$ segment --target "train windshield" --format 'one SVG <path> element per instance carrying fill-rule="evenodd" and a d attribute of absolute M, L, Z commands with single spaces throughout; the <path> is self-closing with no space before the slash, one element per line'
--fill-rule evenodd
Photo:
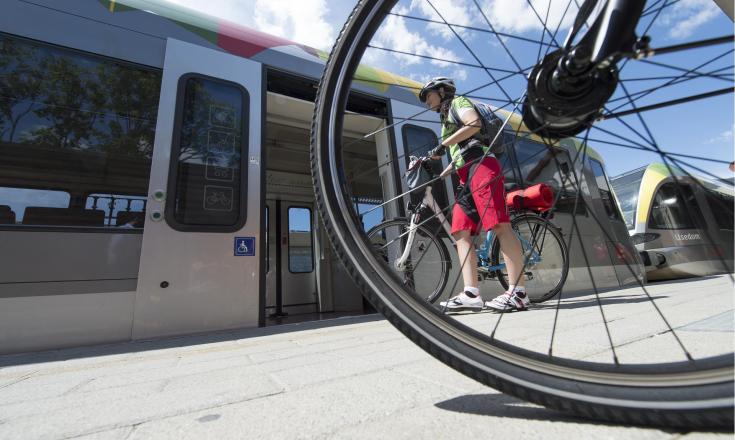
<path fill-rule="evenodd" d="M 634 229 L 635 225 L 635 218 L 638 199 L 640 186 L 645 168 L 638 170 L 611 180 L 612 185 L 619 202 L 625 224 L 629 230 Z"/>

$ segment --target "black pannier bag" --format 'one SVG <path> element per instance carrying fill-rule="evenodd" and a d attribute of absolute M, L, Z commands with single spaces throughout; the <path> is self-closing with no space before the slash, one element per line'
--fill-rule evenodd
<path fill-rule="evenodd" d="M 409 190 L 410 199 L 408 208 L 411 211 L 417 210 L 423 199 L 427 185 L 433 179 L 441 173 L 442 168 L 441 161 L 429 160 L 419 163 L 417 157 L 411 155 L 409 166 L 405 175 L 406 182 Z M 438 219 L 434 218 L 427 221 L 426 220 L 434 216 L 434 212 L 428 207 L 424 207 L 418 214 L 418 223 L 423 225 L 427 230 L 437 235 L 443 235 L 444 231 Z M 442 201 L 437 197 L 438 191 L 434 188 L 445 183 L 441 180 L 437 180 L 430 185 L 432 195 L 439 208 L 443 210 L 444 214 L 449 218 L 451 214 L 445 210 L 446 206 L 442 206 Z"/>
<path fill-rule="evenodd" d="M 429 172 L 426 168 L 427 162 L 418 163 L 418 158 L 411 155 L 409 167 L 406 172 L 405 177 L 408 188 L 410 191 L 410 205 L 409 209 L 417 207 L 420 204 L 424 197 L 426 187 L 432 178 Z"/>

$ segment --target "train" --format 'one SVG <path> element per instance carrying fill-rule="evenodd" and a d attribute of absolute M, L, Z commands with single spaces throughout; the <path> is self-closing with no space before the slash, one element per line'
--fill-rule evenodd
<path fill-rule="evenodd" d="M 309 131 L 317 88 L 327 53 L 168 3 L 148 0 L 34 0 L 5 0 L 0 18 L 0 305 L 0 353 L 13 353 L 239 329 L 342 315 L 372 313 L 333 250 L 317 214 L 309 167 Z M 645 273 L 614 198 L 601 156 L 591 147 L 580 156 L 580 141 L 567 138 L 551 149 L 536 136 L 511 139 L 502 160 L 507 182 L 523 185 L 543 181 L 561 192 L 554 220 L 567 239 L 573 232 L 571 217 L 576 206 L 579 230 L 571 241 L 571 267 L 565 292 L 589 289 L 588 263 L 600 289 L 639 284 Z M 352 141 L 345 155 L 348 174 L 354 177 L 353 202 L 366 230 L 383 220 L 405 214 L 404 199 L 385 204 L 407 190 L 402 178 L 410 156 L 435 146 L 440 127 L 436 115 L 410 118 L 424 109 L 416 97 L 420 83 L 371 66 L 361 66 L 354 79 L 344 131 Z M 453 201 L 453 183 L 448 179 L 441 189 L 448 204 Z M 569 184 L 579 177 L 587 184 Z"/>
<path fill-rule="evenodd" d="M 729 273 L 733 272 L 733 229 L 734 225 L 733 210 L 733 186 L 726 181 L 710 179 L 695 175 L 671 164 L 655 162 L 614 177 L 610 180 L 632 239 L 644 262 L 648 281 L 654 281 Z"/>

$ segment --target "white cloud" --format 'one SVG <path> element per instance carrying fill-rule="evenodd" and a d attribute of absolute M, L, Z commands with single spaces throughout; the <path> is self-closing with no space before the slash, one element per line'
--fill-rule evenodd
<path fill-rule="evenodd" d="M 724 143 L 730 141 L 730 143 L 733 139 L 733 130 L 732 128 L 728 130 L 726 130 L 719 135 L 709 140 L 708 143 L 712 144 L 713 143 Z"/>
<path fill-rule="evenodd" d="M 470 26 L 478 22 L 481 18 L 472 0 L 432 0 L 431 5 L 425 0 L 412 0 L 409 10 L 420 12 L 425 18 L 465 26 Z M 434 23 L 429 23 L 426 28 L 435 35 L 440 35 L 446 40 L 457 38 L 450 27 L 444 24 Z M 466 29 L 454 27 L 454 30 L 463 38 L 468 38 L 469 34 Z"/>
<path fill-rule="evenodd" d="M 719 15 L 721 13 L 719 8 L 712 0 L 680 0 L 661 15 L 661 23 L 665 26 L 669 27 L 669 36 L 676 39 L 681 39 L 686 38 L 693 34 L 695 30 Z"/>
<path fill-rule="evenodd" d="M 305 45 L 327 50 L 333 45 L 336 35 L 334 27 L 324 19 L 328 11 L 326 0 L 256 0 L 255 5 L 254 18 L 257 28 L 262 31 L 287 38 Z"/>
<path fill-rule="evenodd" d="M 547 28 L 553 33 L 561 21 L 561 29 L 570 28 L 578 9 L 573 1 L 567 11 L 568 0 L 530 0 L 531 6 L 527 1 L 511 0 L 484 0 L 481 4 L 483 9 L 496 30 L 511 33 L 522 33 L 531 31 L 542 30 L 545 19 Z M 561 42 L 566 35 L 557 34 L 556 40 Z M 550 37 L 546 35 L 547 42 Z"/>
<path fill-rule="evenodd" d="M 326 16 L 329 11 L 326 0 L 220 0 L 205 2 L 198 0 L 168 0 L 174 3 L 245 26 L 254 28 L 258 30 L 302 44 L 324 50 L 330 50 L 336 37 L 336 28 L 326 20 Z"/>
<path fill-rule="evenodd" d="M 468 73 L 466 69 L 461 68 L 459 69 L 454 70 L 451 76 L 455 81 L 460 82 L 467 80 L 468 76 Z"/>
<path fill-rule="evenodd" d="M 406 19 L 391 14 L 383 23 L 377 33 L 373 41 L 378 46 L 412 54 L 424 55 L 434 58 L 438 58 L 430 61 L 433 65 L 440 67 L 446 67 L 451 65 L 451 61 L 460 61 L 459 57 L 452 51 L 443 47 L 432 45 L 418 33 L 409 31 L 406 25 Z M 417 65 L 427 59 L 411 55 L 398 53 L 392 53 L 394 59 L 398 61 L 402 67 Z"/>

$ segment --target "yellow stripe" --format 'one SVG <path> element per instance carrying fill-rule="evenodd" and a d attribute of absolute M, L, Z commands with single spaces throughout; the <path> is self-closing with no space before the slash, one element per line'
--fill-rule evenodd
<path fill-rule="evenodd" d="M 110 12 L 114 12 L 115 4 L 116 0 L 110 0 L 109 9 Z"/>
<path fill-rule="evenodd" d="M 663 173 L 649 165 L 649 166 L 644 173 L 640 186 L 638 198 L 638 205 L 636 215 L 636 224 L 647 224 L 651 205 L 655 190 L 662 181 L 669 177 L 668 173 Z"/>

